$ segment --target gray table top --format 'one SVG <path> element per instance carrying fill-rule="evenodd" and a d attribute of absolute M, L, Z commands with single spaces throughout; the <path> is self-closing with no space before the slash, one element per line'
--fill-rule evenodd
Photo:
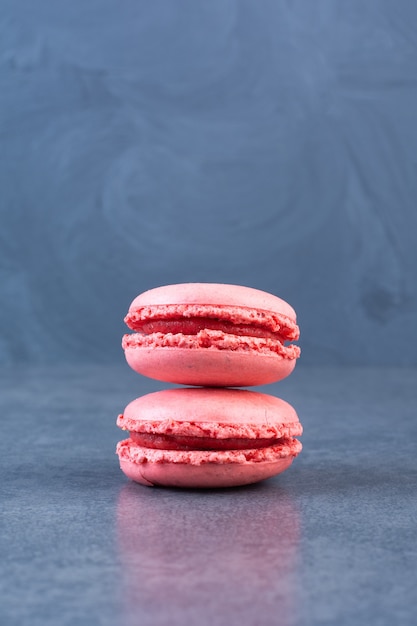
<path fill-rule="evenodd" d="M 132 373 L 123 362 L 113 367 L 83 366 L 1 369 L 0 400 L 3 426 L 0 439 L 2 529 L 0 537 L 1 570 L 0 623 L 7 625 L 134 625 L 234 624 L 291 626 L 317 624 L 401 625 L 417 623 L 417 398 L 417 369 L 310 369 L 299 366 L 289 379 L 261 390 L 284 398 L 294 405 L 304 426 L 303 451 L 286 473 L 259 484 L 237 489 L 204 491 L 148 488 L 129 482 L 119 470 L 114 445 L 124 436 L 115 425 L 116 416 L 132 398 L 165 386 Z"/>

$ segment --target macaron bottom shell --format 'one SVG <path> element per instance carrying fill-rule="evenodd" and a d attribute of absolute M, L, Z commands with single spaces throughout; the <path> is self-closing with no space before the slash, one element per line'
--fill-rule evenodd
<path fill-rule="evenodd" d="M 202 465 L 192 465 L 181 463 L 160 463 L 150 462 L 138 464 L 127 459 L 120 459 L 120 468 L 129 479 L 146 486 L 176 487 L 183 488 L 222 488 L 242 486 L 258 482 L 272 477 L 286 470 L 292 464 L 293 456 L 272 462 L 256 463 L 248 463 L 243 465 L 233 464 L 210 463 Z"/>
<path fill-rule="evenodd" d="M 175 348 L 163 347 L 129 347 L 124 350 L 127 362 L 133 370 L 145 376 L 164 382 L 178 384 L 229 387 L 241 387 L 263 385 L 279 381 L 290 375 L 296 364 L 296 359 L 285 358 L 277 354 L 251 351 L 204 349 Z"/>

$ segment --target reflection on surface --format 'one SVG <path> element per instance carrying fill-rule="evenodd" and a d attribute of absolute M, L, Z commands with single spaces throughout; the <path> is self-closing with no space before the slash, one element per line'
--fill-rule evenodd
<path fill-rule="evenodd" d="M 123 570 L 123 597 L 125 624 L 212 624 L 235 623 L 289 626 L 296 622 L 296 600 L 297 592 L 295 572 L 300 532 L 299 515 L 288 493 L 271 481 L 267 483 L 244 488 L 220 491 L 201 491 L 150 489 L 131 483 L 127 484 L 120 493 L 117 512 L 117 538 Z"/>

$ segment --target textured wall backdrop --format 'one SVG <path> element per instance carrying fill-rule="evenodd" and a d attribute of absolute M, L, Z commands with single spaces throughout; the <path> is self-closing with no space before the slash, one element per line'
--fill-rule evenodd
<path fill-rule="evenodd" d="M 290 1 L 256 0 L 0 0 L 0 362 L 99 361 L 124 360 L 119 341 L 124 329 L 122 319 L 132 298 L 141 291 L 165 283 L 188 281 L 237 282 L 270 291 L 288 300 L 297 310 L 302 331 L 303 364 L 417 364 L 417 3 L 413 0 Z"/>

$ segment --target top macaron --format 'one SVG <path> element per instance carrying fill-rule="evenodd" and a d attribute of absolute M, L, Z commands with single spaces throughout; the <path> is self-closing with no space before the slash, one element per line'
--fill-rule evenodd
<path fill-rule="evenodd" d="M 179 384 L 213 386 L 251 386 L 267 384 L 283 379 L 292 372 L 300 352 L 299 347 L 291 343 L 299 337 L 295 311 L 287 302 L 271 294 L 252 288 L 242 286 L 210 283 L 187 283 L 164 286 L 149 290 L 136 297 L 130 306 L 125 322 L 135 333 L 124 335 L 122 343 L 128 364 L 137 372 L 154 379 Z"/>

